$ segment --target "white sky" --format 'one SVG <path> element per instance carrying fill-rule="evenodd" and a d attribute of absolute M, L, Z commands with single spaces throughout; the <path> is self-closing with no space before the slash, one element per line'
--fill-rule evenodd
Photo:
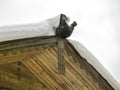
<path fill-rule="evenodd" d="M 113 76 L 116 80 L 120 83 L 120 56 L 120 35 L 119 37 L 120 31 L 120 1 L 118 0 L 0 0 L 0 26 L 4 25 L 19 24 L 28 23 L 39 22 L 46 19 L 53 17 L 61 13 L 65 14 L 71 18 L 71 20 L 76 20 L 78 24 L 78 26 L 76 27 L 74 32 L 70 38 L 78 41 L 84 45 L 89 51 L 93 53 L 93 54 L 103 65 Z"/>

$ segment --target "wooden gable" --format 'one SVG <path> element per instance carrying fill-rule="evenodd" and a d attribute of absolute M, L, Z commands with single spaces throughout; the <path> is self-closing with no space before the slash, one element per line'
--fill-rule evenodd
<path fill-rule="evenodd" d="M 0 90 L 114 90 L 104 78 L 88 63 L 86 59 L 81 56 L 75 49 L 66 39 L 62 39 L 58 37 L 54 36 L 48 36 L 46 37 L 38 37 L 26 39 L 25 39 L 3 42 L 0 43 Z M 61 67 L 63 71 L 65 70 L 64 76 L 58 72 L 64 73 L 59 70 L 59 67 Z"/>

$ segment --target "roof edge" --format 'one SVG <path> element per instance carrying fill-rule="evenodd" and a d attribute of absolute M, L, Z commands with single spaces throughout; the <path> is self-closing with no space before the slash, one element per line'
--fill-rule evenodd
<path fill-rule="evenodd" d="M 86 49 L 82 44 L 77 41 L 73 40 L 68 40 L 69 45 L 82 57 L 86 60 L 88 60 L 85 62 L 89 64 L 91 68 L 89 68 L 86 69 L 91 69 L 92 68 L 93 69 L 101 76 L 102 76 L 102 77 L 106 82 L 107 83 L 111 86 L 116 90 L 120 90 L 120 85 L 119 84 L 112 76 L 106 69 L 107 68 L 104 68 L 102 64 L 93 56 L 91 52 Z"/>

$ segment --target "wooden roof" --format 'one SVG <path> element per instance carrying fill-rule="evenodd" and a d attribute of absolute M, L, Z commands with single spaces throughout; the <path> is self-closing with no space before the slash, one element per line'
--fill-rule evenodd
<path fill-rule="evenodd" d="M 81 56 L 75 49 L 66 39 L 62 39 L 58 37 L 54 36 L 49 36 L 45 37 L 38 37 L 26 39 L 15 40 L 11 41 L 3 42 L 0 43 L 0 90 L 114 90 L 104 78 L 88 63 L 86 59 Z M 59 70 L 60 69 L 65 70 L 65 73 Z M 61 65 L 63 66 L 59 68 L 60 64 Z"/>

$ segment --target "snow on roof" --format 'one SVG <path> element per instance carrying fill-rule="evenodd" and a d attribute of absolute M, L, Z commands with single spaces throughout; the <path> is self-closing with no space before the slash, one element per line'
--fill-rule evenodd
<path fill-rule="evenodd" d="M 104 77 L 115 90 L 120 90 L 120 85 L 119 84 L 111 75 L 103 66 L 89 51 L 80 43 L 77 41 L 73 40 L 69 40 L 70 44 L 71 43 L 81 56 L 85 58 L 88 62 L 90 64 Z"/>
<path fill-rule="evenodd" d="M 4 26 L 0 27 L 0 42 L 11 40 L 26 38 L 40 36 L 44 36 L 55 35 L 55 28 L 58 27 L 60 18 L 60 15 L 59 15 L 53 18 L 49 19 L 47 19 L 47 20 L 36 23 L 34 23 L 23 25 L 18 25 Z M 102 75 L 111 85 L 111 86 L 117 90 L 120 90 L 120 86 L 117 82 L 100 63 L 85 47 L 83 45 L 76 41 L 70 40 L 69 40 L 70 42 L 76 49 L 80 54 L 82 56 L 85 58 L 86 58 L 87 61 Z M 69 18 L 68 21 L 69 23 Z"/>
<path fill-rule="evenodd" d="M 53 18 L 49 19 L 47 19 L 47 20 L 36 23 L 27 24 L 23 25 L 18 25 L 2 26 L 0 28 L 0 42 L 5 41 L 18 39 L 25 38 L 40 36 L 44 36 L 55 35 L 55 31 L 54 33 L 56 27 L 58 27 L 60 18 L 60 15 L 57 16 Z M 69 17 L 68 20 L 69 22 Z"/>

